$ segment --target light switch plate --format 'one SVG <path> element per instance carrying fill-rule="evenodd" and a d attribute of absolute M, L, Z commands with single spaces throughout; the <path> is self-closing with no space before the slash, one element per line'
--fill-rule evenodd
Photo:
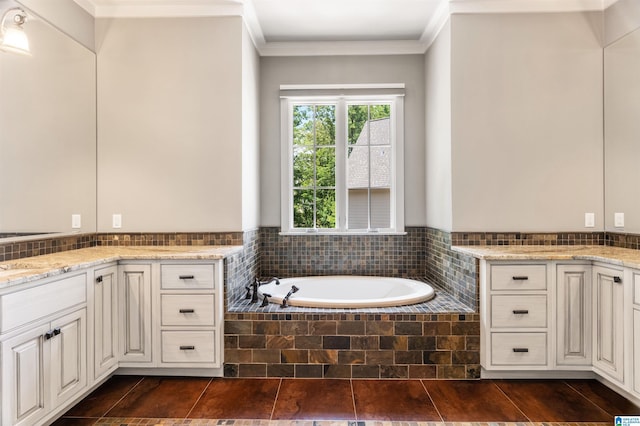
<path fill-rule="evenodd" d="M 617 227 L 624 227 L 624 213 L 614 213 L 614 226 Z"/>
<path fill-rule="evenodd" d="M 584 226 L 587 227 L 595 227 L 595 213 L 585 213 L 585 222 Z"/>
<path fill-rule="evenodd" d="M 71 226 L 73 229 L 77 229 L 81 228 L 81 215 L 79 214 L 72 214 L 71 222 Z"/>
<path fill-rule="evenodd" d="M 120 214 L 113 214 L 112 219 L 112 227 L 115 228 L 121 228 L 122 226 L 122 215 Z"/>

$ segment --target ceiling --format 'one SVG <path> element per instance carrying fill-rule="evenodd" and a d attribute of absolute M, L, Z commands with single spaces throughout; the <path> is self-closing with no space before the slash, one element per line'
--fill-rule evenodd
<path fill-rule="evenodd" d="M 254 41 L 261 55 L 394 54 L 424 53 L 451 13 L 559 12 L 570 11 L 602 10 L 616 0 L 74 0 L 95 17 L 243 16 Z"/>

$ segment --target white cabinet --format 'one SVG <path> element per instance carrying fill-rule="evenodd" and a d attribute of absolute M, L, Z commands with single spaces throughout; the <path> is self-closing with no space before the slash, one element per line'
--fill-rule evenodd
<path fill-rule="evenodd" d="M 593 328 L 594 334 L 593 357 L 593 365 L 597 372 L 608 376 L 622 383 L 624 379 L 624 301 L 623 270 L 600 266 L 593 266 Z"/>
<path fill-rule="evenodd" d="M 632 363 L 631 367 L 633 372 L 632 381 L 632 391 L 639 395 L 640 395 L 640 272 L 634 270 L 633 275 L 632 297 L 631 295 L 632 317 L 632 358 L 631 356 Z"/>
<path fill-rule="evenodd" d="M 183 367 L 222 368 L 223 334 L 223 312 L 222 265 L 218 263 L 200 263 L 196 262 L 184 263 L 171 263 L 165 262 L 160 265 L 160 322 L 159 326 L 160 338 L 160 367 Z"/>
<path fill-rule="evenodd" d="M 534 370 L 547 369 L 549 365 L 549 319 L 550 315 L 548 290 L 549 284 L 549 269 L 546 263 L 534 262 L 483 262 L 481 264 L 481 292 L 480 297 L 481 307 L 481 364 L 485 370 L 518 370 L 527 369 Z"/>
<path fill-rule="evenodd" d="M 585 264 L 563 264 L 557 266 L 556 285 L 556 365 L 561 366 L 582 366 L 591 367 L 591 348 L 592 344 L 591 311 L 592 306 L 591 301 L 592 296 L 591 281 L 591 265 Z"/>
<path fill-rule="evenodd" d="M 93 378 L 98 379 L 114 371 L 118 365 L 118 340 L 119 336 L 118 311 L 118 271 L 116 264 L 94 271 L 93 283 L 88 290 L 93 293 Z"/>
<path fill-rule="evenodd" d="M 120 344 L 120 359 L 121 365 L 147 363 L 152 362 L 152 301 L 151 264 L 128 263 L 119 265 L 118 288 L 118 293 Z"/>
<path fill-rule="evenodd" d="M 86 367 L 86 309 L 79 310 L 31 328 L 1 342 L 2 366 L 2 387 L 3 391 L 2 410 L 2 424 L 33 425 L 54 410 L 61 408 L 69 400 L 80 393 L 87 386 Z"/>

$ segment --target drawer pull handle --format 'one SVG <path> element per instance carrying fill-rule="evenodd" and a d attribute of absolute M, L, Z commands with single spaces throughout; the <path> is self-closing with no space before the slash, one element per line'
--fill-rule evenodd
<path fill-rule="evenodd" d="M 180 274 L 179 279 L 183 280 L 194 279 L 194 275 L 181 275 Z"/>
<path fill-rule="evenodd" d="M 525 281 L 529 279 L 528 276 L 514 276 L 511 278 L 515 281 Z"/>
<path fill-rule="evenodd" d="M 527 353 L 529 352 L 528 348 L 513 348 L 513 352 L 516 353 Z"/>
<path fill-rule="evenodd" d="M 613 279 L 614 283 L 622 283 L 622 281 L 621 277 L 617 276 L 614 276 Z"/>
<path fill-rule="evenodd" d="M 183 313 L 184 314 L 189 313 L 193 313 L 196 311 L 193 309 L 179 309 L 179 313 Z"/>
<path fill-rule="evenodd" d="M 527 310 L 512 310 L 513 314 L 518 315 L 522 315 L 527 314 L 530 312 Z"/>
<path fill-rule="evenodd" d="M 195 350 L 195 346 L 191 345 L 183 345 L 185 346 L 180 346 L 180 350 Z"/>

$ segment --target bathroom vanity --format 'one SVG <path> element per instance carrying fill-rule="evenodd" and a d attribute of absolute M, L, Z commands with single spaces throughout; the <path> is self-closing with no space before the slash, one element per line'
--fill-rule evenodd
<path fill-rule="evenodd" d="M 117 370 L 119 374 L 223 376 L 224 258 L 240 250 L 236 246 L 212 247 L 96 247 L 0 263 L 0 283 L 1 425 L 28 425 L 45 424 L 63 413 L 73 404 L 101 384 Z"/>
<path fill-rule="evenodd" d="M 526 378 L 595 377 L 639 404 L 640 400 L 640 251 L 602 246 L 489 246 L 485 247 L 454 247 L 456 251 L 475 256 L 480 261 L 480 277 L 481 355 L 482 377 L 493 378 Z"/>

